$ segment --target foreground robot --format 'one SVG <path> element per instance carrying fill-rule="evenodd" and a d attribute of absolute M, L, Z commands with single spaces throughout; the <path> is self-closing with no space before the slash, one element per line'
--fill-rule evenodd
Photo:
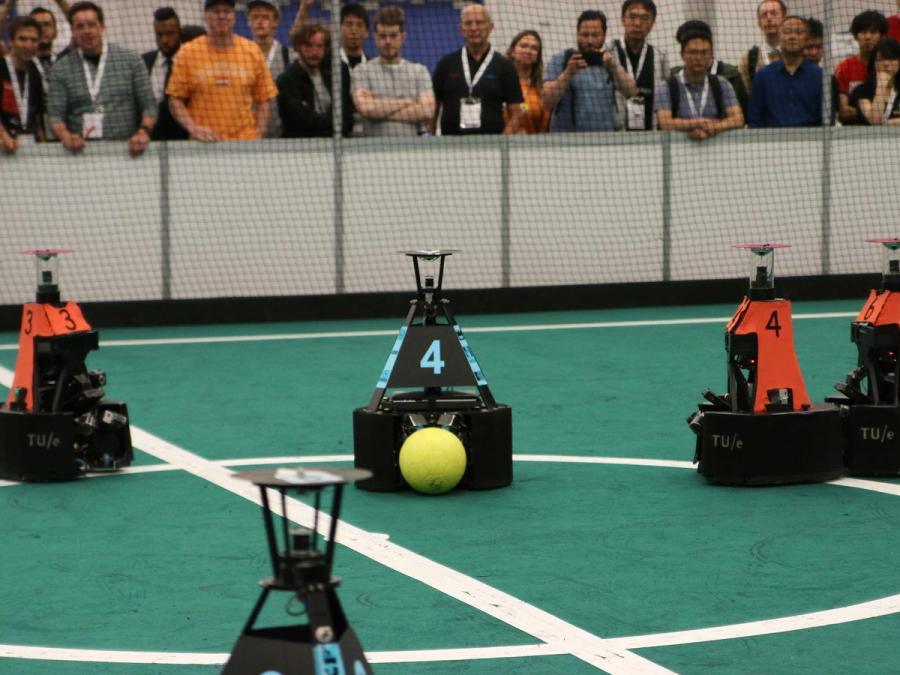
<path fill-rule="evenodd" d="M 846 465 L 850 474 L 888 476 L 900 474 L 900 388 L 900 362 L 897 355 L 900 350 L 900 238 L 868 240 L 883 245 L 884 257 L 881 288 L 871 291 L 865 305 L 851 325 L 851 340 L 856 344 L 858 352 L 858 365 L 836 388 L 843 396 L 828 399 L 844 407 L 847 412 L 847 438 Z"/>
<path fill-rule="evenodd" d="M 85 359 L 89 352 L 98 348 L 98 335 L 85 320 L 78 304 L 73 301 L 61 302 L 56 270 L 57 256 L 66 250 L 41 250 L 25 252 L 36 257 L 38 269 L 37 302 L 24 304 L 14 380 L 6 405 L 0 408 L 0 477 L 11 480 L 38 481 L 72 479 L 86 471 L 116 469 L 129 465 L 133 457 L 126 404 L 104 399 L 105 373 L 86 370 Z"/>
<path fill-rule="evenodd" d="M 261 581 L 262 591 L 223 670 L 223 675 L 325 675 L 333 673 L 347 675 L 371 675 L 371 670 L 359 641 L 342 608 L 336 592 L 341 579 L 331 576 L 344 484 L 367 477 L 369 472 L 353 469 L 292 467 L 235 474 L 237 478 L 249 481 L 259 488 L 272 576 Z M 287 495 L 288 491 L 310 497 L 315 511 L 311 528 L 289 526 L 286 518 L 277 519 L 271 509 L 280 507 L 280 513 L 288 514 Z M 272 621 L 272 617 L 260 617 L 266 602 L 272 592 L 293 596 L 287 611 L 292 623 L 266 626 L 260 624 Z M 323 492 L 333 492 L 326 534 L 325 525 Z M 279 496 L 278 504 L 270 507 L 269 493 Z"/>
<path fill-rule="evenodd" d="M 453 251 L 410 251 L 404 253 L 412 259 L 416 278 L 417 292 L 368 406 L 353 412 L 355 467 L 372 471 L 372 477 L 357 483 L 359 488 L 376 491 L 394 491 L 406 486 L 399 468 L 399 452 L 405 438 L 419 429 L 428 426 L 440 426 L 458 435 L 466 450 L 468 463 L 460 485 L 472 489 L 486 489 L 507 486 L 512 482 L 512 412 L 509 406 L 496 403 L 485 378 L 461 330 L 441 293 L 445 259 Z M 420 265 L 437 265 L 437 274 L 421 274 Z M 418 387 L 415 391 L 399 391 L 387 396 L 387 389 Z M 454 387 L 469 387 L 465 391 Z"/>
<path fill-rule="evenodd" d="M 837 477 L 842 473 L 844 441 L 840 411 L 833 407 L 812 408 L 794 350 L 790 301 L 775 298 L 774 279 L 774 249 L 786 246 L 777 244 L 743 244 L 738 247 L 750 250 L 754 261 L 749 292 L 726 327 L 726 349 L 728 356 L 728 392 L 722 396 L 706 390 L 703 395 L 706 400 L 687 421 L 697 435 L 696 457 L 699 473 L 714 483 L 758 485 L 827 480 Z"/>

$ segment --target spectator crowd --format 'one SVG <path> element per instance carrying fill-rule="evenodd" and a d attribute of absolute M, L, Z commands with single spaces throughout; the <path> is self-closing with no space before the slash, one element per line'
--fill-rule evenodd
<path fill-rule="evenodd" d="M 14 19 L 15 0 L 0 3 L 0 54 L 0 148 L 9 155 L 26 144 L 56 140 L 74 154 L 96 140 L 123 141 L 132 157 L 141 155 L 152 141 L 196 140 L 208 142 L 270 138 L 329 137 L 335 133 L 335 107 L 340 106 L 339 132 L 345 137 L 543 133 L 550 132 L 677 130 L 699 141 L 732 129 L 823 125 L 823 24 L 815 19 L 790 14 L 783 0 L 762 0 L 756 10 L 760 39 L 733 65 L 717 60 L 712 27 L 700 20 L 685 21 L 675 33 L 682 63 L 678 65 L 648 41 L 658 16 L 654 0 L 625 0 L 621 7 L 622 38 L 607 43 L 608 17 L 598 9 L 585 10 L 574 23 L 574 46 L 545 58 L 541 35 L 531 28 L 518 33 L 503 53 L 490 42 L 494 26 L 488 9 L 474 2 L 462 8 L 459 27 L 464 45 L 441 59 L 431 75 L 425 66 L 403 58 L 407 19 L 401 6 L 384 6 L 372 16 L 357 2 L 341 6 L 337 69 L 332 69 L 332 36 L 327 26 L 309 19 L 312 0 L 302 0 L 286 46 L 275 39 L 281 13 L 275 0 L 250 0 L 245 4 L 251 39 L 237 35 L 235 0 L 204 0 L 204 26 L 183 26 L 174 9 L 160 6 L 151 17 L 158 49 L 142 55 L 106 39 L 104 9 L 96 2 L 53 0 L 70 24 L 72 43 L 57 51 L 55 14 L 42 6 Z M 826 123 L 900 125 L 900 18 L 871 10 L 855 15 L 849 28 L 859 51 L 839 63 L 831 76 L 833 118 Z M 378 55 L 366 55 L 363 45 L 372 30 Z"/>

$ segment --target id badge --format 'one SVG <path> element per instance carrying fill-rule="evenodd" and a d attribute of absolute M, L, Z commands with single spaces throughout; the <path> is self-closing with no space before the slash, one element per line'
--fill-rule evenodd
<path fill-rule="evenodd" d="M 103 138 L 103 123 L 104 113 L 83 113 L 83 130 L 82 135 L 85 140 L 97 140 Z"/>
<path fill-rule="evenodd" d="M 627 110 L 626 125 L 627 129 L 632 130 L 644 130 L 646 127 L 645 102 L 644 98 L 640 96 L 630 98 L 626 102 L 626 112 Z"/>
<path fill-rule="evenodd" d="M 481 128 L 481 117 L 482 105 L 480 99 L 474 98 L 461 99 L 460 118 L 460 128 L 464 130 L 476 130 Z"/>

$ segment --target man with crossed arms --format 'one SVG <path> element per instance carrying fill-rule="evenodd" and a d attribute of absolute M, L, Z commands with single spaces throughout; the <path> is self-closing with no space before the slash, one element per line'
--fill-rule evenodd
<path fill-rule="evenodd" d="M 363 118 L 363 136 L 415 136 L 433 117 L 435 105 L 430 76 L 425 66 L 407 61 L 399 55 L 406 38 L 405 27 L 405 14 L 400 7 L 388 6 L 381 9 L 375 17 L 375 38 L 379 53 L 378 57 L 356 67 L 352 72 L 353 103 Z"/>

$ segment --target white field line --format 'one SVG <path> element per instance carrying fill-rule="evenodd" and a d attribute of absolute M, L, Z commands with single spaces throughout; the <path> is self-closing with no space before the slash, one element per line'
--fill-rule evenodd
<path fill-rule="evenodd" d="M 814 628 L 879 617 L 900 612 L 900 595 L 893 595 L 871 601 L 823 611 L 759 621 L 665 633 L 609 638 L 608 642 L 626 649 L 637 649 L 759 636 Z M 13 645 L 0 645 L 0 657 L 97 662 L 216 665 L 226 662 L 228 654 L 124 651 L 70 649 Z M 416 662 L 483 659 L 557 655 L 570 653 L 564 647 L 545 644 L 479 648 L 367 652 L 367 657 L 373 663 Z M 685 462 L 607 457 L 582 457 L 566 455 L 513 455 L 517 461 L 611 464 L 675 468 L 693 468 L 692 464 Z M 338 462 L 352 460 L 352 455 L 312 455 L 218 460 L 212 463 L 221 466 L 240 466 L 293 463 Z M 829 484 L 900 496 L 900 485 L 852 478 L 841 478 Z M 117 473 L 98 473 L 88 475 L 93 477 L 161 471 L 182 470 L 179 466 L 161 464 L 127 468 Z"/>
<path fill-rule="evenodd" d="M 559 649 L 611 674 L 670 673 L 670 671 L 636 654 L 623 650 L 607 648 L 605 640 L 549 613 L 459 572 L 390 542 L 386 536 L 367 532 L 341 520 L 337 532 L 337 542 L 393 570 L 423 583 L 534 637 L 553 648 Z M 229 470 L 136 427 L 130 427 L 134 446 L 157 458 L 259 505 L 261 501 L 258 489 L 249 482 L 235 478 Z M 271 499 L 272 511 L 304 526 L 312 527 L 314 509 L 295 499 L 286 499 L 287 513 L 281 513 L 279 499 Z M 13 372 L 0 366 L 0 383 L 11 387 Z M 321 513 L 319 520 L 321 531 L 327 531 L 330 526 L 330 517 Z"/>
<path fill-rule="evenodd" d="M 900 612 L 900 594 L 862 603 L 828 610 L 766 620 L 682 631 L 612 638 L 605 641 L 622 649 L 641 649 L 733 639 L 737 639 L 810 629 L 890 615 Z M 224 664 L 228 654 L 196 653 L 116 651 L 35 647 L 16 645 L 0 645 L 0 657 L 51 660 L 95 662 L 212 665 Z M 367 658 L 373 663 L 417 662 L 546 656 L 568 654 L 568 650 L 547 644 L 482 648 L 367 652 Z"/>
<path fill-rule="evenodd" d="M 513 454 L 513 460 L 520 462 L 565 463 L 595 464 L 690 469 L 696 468 L 694 464 L 687 461 L 634 458 L 578 456 L 541 454 Z M 335 454 L 333 455 L 296 455 L 258 458 L 252 457 L 217 460 L 209 460 L 213 464 L 224 467 L 279 465 L 310 463 L 349 462 L 353 461 L 353 455 Z M 163 472 L 181 470 L 180 467 L 168 464 L 153 464 L 127 467 L 116 471 L 99 471 L 86 474 L 86 477 L 95 478 L 122 475 Z M 0 487 L 14 486 L 21 484 L 14 481 L 0 480 Z"/>
<path fill-rule="evenodd" d="M 683 631 L 607 639 L 607 643 L 612 643 L 624 649 L 637 649 L 752 637 L 821 627 L 884 616 L 900 612 L 900 594 L 881 598 L 868 602 L 822 611 L 774 619 Z"/>
<path fill-rule="evenodd" d="M 555 648 L 559 649 L 609 673 L 658 673 L 669 672 L 648 660 L 624 650 L 607 650 L 604 640 L 533 606 L 452 569 L 390 542 L 387 537 L 368 532 L 342 521 L 337 530 L 339 543 L 395 571 L 417 580 L 516 628 Z M 228 470 L 132 426 L 132 435 L 136 446 L 148 453 L 258 504 L 260 500 L 257 488 L 248 482 L 234 478 Z M 298 500 L 288 498 L 286 518 L 306 526 L 312 526 L 313 509 Z M 321 529 L 328 530 L 330 518 L 320 515 Z M 273 500 L 276 507 L 272 510 L 278 513 L 281 507 Z"/>
<path fill-rule="evenodd" d="M 877 492 L 894 496 L 900 496 L 900 484 L 887 483 L 878 481 L 853 478 L 842 478 L 829 482 L 833 485 L 849 487 Z"/>
<path fill-rule="evenodd" d="M 74 649 L 0 644 L 0 658 L 15 658 L 56 661 L 81 662 L 180 665 L 224 665 L 230 653 L 192 652 L 170 652 Z M 370 663 L 412 663 L 446 661 L 461 661 L 506 658 L 515 658 L 566 655 L 567 651 L 544 644 L 491 647 L 421 650 L 366 652 L 366 656 Z"/>
<path fill-rule="evenodd" d="M 175 345 L 283 341 L 394 336 L 398 332 L 393 330 L 338 331 L 332 332 L 269 334 L 261 335 L 218 336 L 121 340 L 104 340 L 100 342 L 100 347 Z M 726 324 L 732 317 L 704 317 L 698 318 L 596 322 L 475 327 L 465 328 L 465 333 L 497 333 L 620 328 L 710 324 Z M 854 317 L 857 313 L 839 312 L 819 313 L 798 314 L 793 316 L 793 320 L 843 318 Z M 0 351 L 16 350 L 19 346 L 14 343 L 0 344 Z"/>

